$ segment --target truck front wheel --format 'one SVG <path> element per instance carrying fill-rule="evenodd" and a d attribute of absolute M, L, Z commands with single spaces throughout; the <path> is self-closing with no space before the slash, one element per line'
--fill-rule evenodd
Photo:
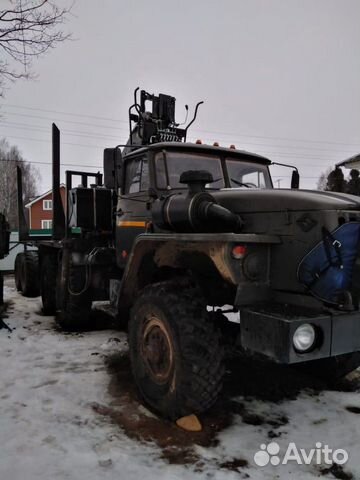
<path fill-rule="evenodd" d="M 198 289 L 186 289 L 171 282 L 162 282 L 145 287 L 132 310 L 129 326 L 129 340 L 131 361 L 134 378 L 143 399 L 156 411 L 167 418 L 174 419 L 194 413 L 201 413 L 213 405 L 217 399 L 222 387 L 223 368 L 223 350 L 220 344 L 220 336 L 208 317 L 204 303 L 200 301 Z"/>

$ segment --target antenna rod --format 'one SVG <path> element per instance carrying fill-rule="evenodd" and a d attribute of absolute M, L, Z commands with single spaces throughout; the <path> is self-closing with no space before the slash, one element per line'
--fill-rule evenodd
<path fill-rule="evenodd" d="M 199 101 L 201 102 L 198 102 L 195 108 L 194 116 L 190 123 L 188 125 L 185 129 L 185 136 L 184 140 L 186 143 L 187 132 L 188 128 L 193 124 L 196 119 L 199 106 L 205 102 L 203 101 Z"/>

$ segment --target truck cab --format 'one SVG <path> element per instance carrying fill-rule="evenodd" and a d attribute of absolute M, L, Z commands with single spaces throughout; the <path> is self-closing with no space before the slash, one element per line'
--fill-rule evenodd
<path fill-rule="evenodd" d="M 119 266 L 124 267 L 136 236 L 147 231 L 152 218 L 151 205 L 155 199 L 183 193 L 187 190 L 187 186 L 179 182 L 181 174 L 189 170 L 204 170 L 212 174 L 213 181 L 204 187 L 209 192 L 231 189 L 269 189 L 273 187 L 269 169 L 271 161 L 262 156 L 231 148 L 227 148 L 198 144 L 171 142 L 164 142 L 138 149 L 125 155 L 122 160 L 123 178 L 121 193 L 118 198 L 116 215 L 117 239 L 117 259 Z"/>

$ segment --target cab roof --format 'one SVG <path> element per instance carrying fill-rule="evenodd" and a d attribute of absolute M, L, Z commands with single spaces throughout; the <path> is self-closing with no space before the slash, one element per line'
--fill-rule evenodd
<path fill-rule="evenodd" d="M 198 144 L 187 142 L 188 143 L 176 142 L 160 142 L 149 145 L 142 146 L 133 150 L 132 152 L 124 154 L 126 158 L 148 151 L 160 151 L 164 149 L 182 151 L 189 151 L 207 153 L 213 155 L 217 153 L 222 156 L 231 156 L 237 158 L 267 165 L 271 164 L 272 161 L 260 155 L 242 150 L 215 146 L 203 144 Z"/>

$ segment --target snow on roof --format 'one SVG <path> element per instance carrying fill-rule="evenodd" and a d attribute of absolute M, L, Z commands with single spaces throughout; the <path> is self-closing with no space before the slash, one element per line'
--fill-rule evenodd
<path fill-rule="evenodd" d="M 352 168 L 352 166 L 356 166 L 353 164 L 359 164 L 357 167 L 360 166 L 360 158 L 360 154 L 357 154 L 343 161 L 336 164 L 337 167 L 345 166 L 343 167 L 347 168 Z"/>
<path fill-rule="evenodd" d="M 44 198 L 51 193 L 52 193 L 52 189 L 49 190 L 43 194 L 39 196 L 36 197 L 24 206 L 27 208 L 28 208 L 34 204 L 35 203 L 39 201 Z M 60 188 L 65 188 L 65 184 L 60 184 Z"/>

